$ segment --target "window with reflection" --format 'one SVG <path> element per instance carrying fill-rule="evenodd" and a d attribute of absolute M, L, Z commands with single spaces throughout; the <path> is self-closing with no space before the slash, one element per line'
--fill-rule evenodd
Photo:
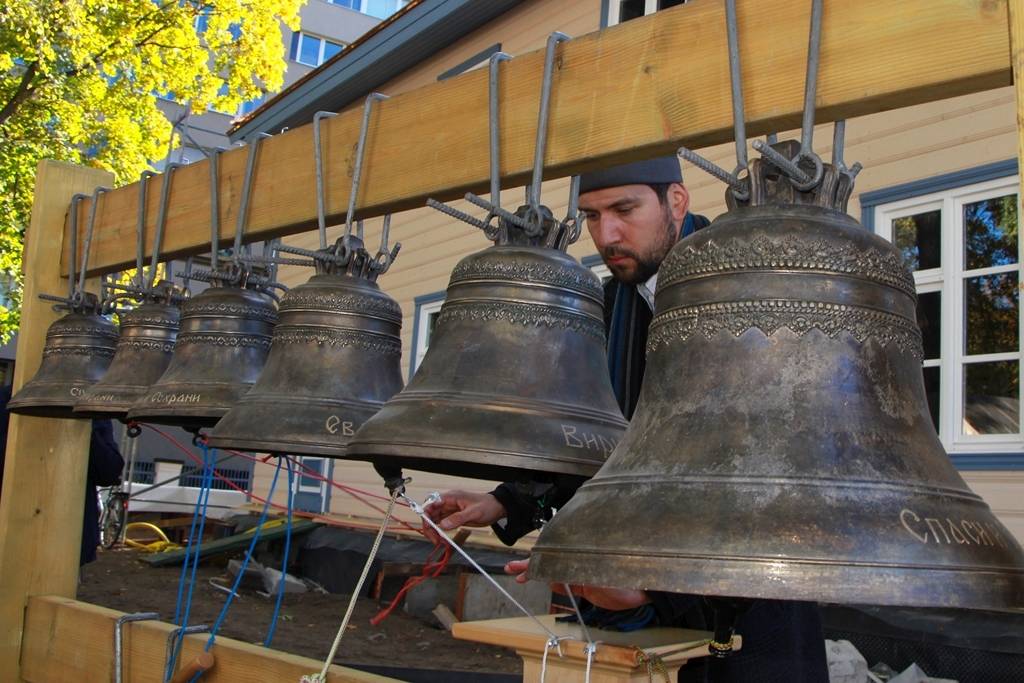
<path fill-rule="evenodd" d="M 1019 207 L 1016 178 L 1006 178 L 875 207 L 875 223 L 879 234 L 891 240 L 898 249 L 905 266 L 913 273 L 917 290 L 917 318 L 924 346 L 923 383 L 931 418 L 946 448 L 953 452 L 1019 451 L 1024 445 L 1021 409 L 1021 300 L 1021 263 L 1018 233 Z"/>

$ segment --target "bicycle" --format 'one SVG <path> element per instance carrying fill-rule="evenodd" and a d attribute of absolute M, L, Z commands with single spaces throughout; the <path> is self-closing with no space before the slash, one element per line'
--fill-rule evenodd
<path fill-rule="evenodd" d="M 126 524 L 128 511 L 130 493 L 122 488 L 123 484 L 119 483 L 110 488 L 103 503 L 100 520 L 101 546 L 109 551 L 120 540 Z"/>

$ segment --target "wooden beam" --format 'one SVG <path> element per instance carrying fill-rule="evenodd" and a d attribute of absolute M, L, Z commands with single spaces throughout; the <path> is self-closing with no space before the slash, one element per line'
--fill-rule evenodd
<path fill-rule="evenodd" d="M 29 600 L 25 621 L 22 662 L 22 678 L 31 683 L 64 683 L 68 681 L 114 681 L 114 626 L 121 612 L 64 598 L 45 596 Z M 319 672 L 322 662 L 219 636 L 214 647 L 215 666 L 203 676 L 204 683 L 235 683 L 239 681 L 297 681 L 304 675 Z M 165 664 L 167 639 L 174 626 L 160 621 L 138 621 L 123 626 L 124 669 L 123 680 L 132 683 L 162 683 Z M 394 679 L 333 665 L 327 677 L 328 683 L 388 683 Z M 207 635 L 193 635 L 185 638 L 179 666 L 190 661 L 203 651 Z"/>
<path fill-rule="evenodd" d="M 83 512 L 90 437 L 90 422 L 11 415 L 7 435 L 7 449 L 3 472 L 3 494 L 0 498 L 0 671 L 4 680 L 18 680 L 19 651 L 26 598 L 31 595 L 50 594 L 74 597 L 77 586 Z M 17 361 L 13 384 L 15 392 L 34 375 L 40 364 L 47 328 L 58 316 L 49 303 L 37 299 L 39 293 L 66 295 L 66 280 L 60 279 L 59 263 L 65 215 L 73 193 L 89 193 L 97 186 L 113 180 L 107 172 L 51 161 L 41 161 L 37 169 L 34 203 L 24 249 L 25 277 L 21 323 L 16 350 Z"/>
<path fill-rule="evenodd" d="M 1018 147 L 1017 149 L 1019 169 L 1024 169 L 1024 0 L 1009 0 L 1008 4 L 1009 16 L 1009 30 L 1011 46 L 1011 58 L 1016 99 L 1016 112 Z M 1024 173 L 1020 173 L 1021 183 L 1018 195 L 1018 208 L 1024 196 Z"/>
<path fill-rule="evenodd" d="M 723 4 L 718 0 L 699 0 L 575 39 L 560 46 L 554 81 L 545 176 L 550 178 L 605 164 L 674 151 L 681 144 L 696 148 L 731 140 L 732 128 Z M 817 102 L 819 123 L 1010 85 L 1011 73 L 1006 3 L 999 0 L 826 0 L 823 21 L 822 55 Z M 449 200 L 469 190 L 486 191 L 488 165 L 486 68 L 391 97 L 375 106 L 358 209 L 363 217 L 420 206 L 428 196 Z M 748 131 L 751 136 L 797 127 L 801 115 L 810 2 L 803 0 L 740 0 L 738 10 Z M 255 178 L 247 241 L 307 231 L 315 225 L 314 175 L 310 125 L 280 134 L 262 144 Z M 501 67 L 502 172 L 506 186 L 524 183 L 531 169 L 543 51 L 521 55 Z M 209 175 L 206 161 L 179 169 L 173 181 L 164 253 L 177 257 L 206 250 L 209 237 Z M 95 273 L 120 269 L 133 262 L 137 190 L 133 185 L 102 196 L 91 267 Z M 323 122 L 328 212 L 332 223 L 339 223 L 345 210 L 362 107 Z M 231 235 L 238 207 L 246 150 L 234 149 L 222 155 L 220 193 L 223 238 Z M 151 226 L 157 212 L 154 199 L 148 209 Z M 157 197 L 162 179 L 154 179 L 151 196 Z"/>

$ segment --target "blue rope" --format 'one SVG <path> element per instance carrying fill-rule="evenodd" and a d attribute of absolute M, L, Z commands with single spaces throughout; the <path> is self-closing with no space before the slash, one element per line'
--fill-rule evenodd
<path fill-rule="evenodd" d="M 184 637 L 184 627 L 188 625 L 197 569 L 199 561 L 202 537 L 207 515 L 210 490 L 212 488 L 213 468 L 211 450 L 203 443 L 199 443 L 203 453 L 203 474 L 191 525 L 186 553 L 179 582 L 174 621 L 177 626 L 182 627 L 166 663 L 164 679 L 165 683 L 173 676 L 173 664 Z M 183 597 L 186 578 L 189 574 L 189 569 L 192 569 L 188 580 L 189 586 L 183 609 Z"/>
<path fill-rule="evenodd" d="M 209 651 L 214 644 L 216 636 L 226 617 L 246 570 L 255 548 L 260 538 L 263 524 L 265 523 L 281 469 L 283 461 L 279 458 L 264 506 L 254 532 L 253 537 L 229 594 L 217 618 L 212 627 L 204 650 Z M 202 672 L 195 675 L 191 680 L 193 682 L 197 681 Z"/>
<path fill-rule="evenodd" d="M 265 648 L 270 646 L 274 636 L 285 589 L 292 531 L 292 525 L 294 493 L 294 474 L 293 463 L 289 456 L 281 456 L 286 461 L 288 480 L 287 513 L 286 530 L 284 549 L 284 556 L 281 568 L 281 576 L 278 587 L 277 595 L 272 617 L 264 643 Z"/>

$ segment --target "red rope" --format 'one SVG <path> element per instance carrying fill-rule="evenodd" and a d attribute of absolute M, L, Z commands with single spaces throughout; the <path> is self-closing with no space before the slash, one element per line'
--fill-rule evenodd
<path fill-rule="evenodd" d="M 162 430 L 145 423 L 140 424 L 160 435 L 199 465 L 203 465 L 202 460 L 176 439 Z M 356 523 L 344 524 L 325 516 L 301 511 L 294 511 L 294 514 L 324 522 L 333 526 L 357 526 L 363 528 L 375 528 L 374 526 Z M 246 490 L 214 470 L 213 476 L 234 490 L 249 496 L 260 503 L 267 503 L 266 499 L 259 496 L 251 491 Z M 383 514 L 386 512 L 343 487 L 339 488 L 369 507 Z M 403 520 L 395 519 L 397 523 L 408 529 L 422 534 L 422 528 L 414 527 Z M 257 462 L 261 462 L 261 460 L 247 454 L 231 452 L 233 454 Z M 336 483 L 331 480 L 323 477 L 314 471 L 310 470 L 311 474 L 328 483 Z M 271 507 L 286 511 L 287 507 L 276 503 L 270 502 Z M 302 463 L 297 463 L 302 467 Z"/>
<path fill-rule="evenodd" d="M 435 545 L 431 550 L 423 567 L 421 575 L 411 577 L 407 580 L 388 606 L 383 609 L 370 620 L 371 625 L 377 626 L 390 615 L 395 608 L 400 604 L 407 592 L 424 581 L 437 577 L 444 571 L 448 564 L 452 554 L 451 545 L 443 543 L 443 548 L 439 545 Z M 438 549 L 443 549 L 439 559 L 434 559 Z"/>

